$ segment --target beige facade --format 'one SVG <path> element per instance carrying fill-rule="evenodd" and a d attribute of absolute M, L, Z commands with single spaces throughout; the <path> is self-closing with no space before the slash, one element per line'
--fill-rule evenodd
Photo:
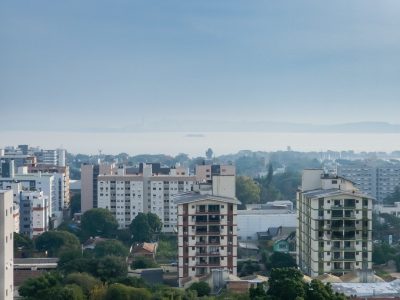
<path fill-rule="evenodd" d="M 13 206 L 13 192 L 10 190 L 0 190 L 0 299 L 9 300 L 13 299 L 13 235 L 14 229 Z"/>
<path fill-rule="evenodd" d="M 212 269 L 222 269 L 227 270 L 232 274 L 236 275 L 237 271 L 237 225 L 236 221 L 238 200 L 209 195 L 189 196 L 181 195 L 178 200 L 178 252 L 179 280 L 180 286 L 183 286 L 185 281 L 192 279 L 195 277 L 201 277 L 210 273 Z"/>
<path fill-rule="evenodd" d="M 196 168 L 196 178 L 197 182 L 204 182 L 210 180 L 211 180 L 213 175 L 234 176 L 236 175 L 235 166 L 231 165 L 197 165 Z"/>
<path fill-rule="evenodd" d="M 207 184 L 201 183 L 194 186 L 192 192 L 175 196 L 175 202 L 178 206 L 178 253 L 179 257 L 178 261 L 179 283 L 181 287 L 185 286 L 185 283 L 197 277 L 200 278 L 210 273 L 214 269 L 222 269 L 234 275 L 237 273 L 237 205 L 241 203 L 236 199 L 234 192 L 234 180 L 235 176 L 220 176 L 214 175 L 211 182 Z M 223 192 L 219 195 L 217 192 Z"/>
<path fill-rule="evenodd" d="M 297 262 L 301 270 L 306 274 L 313 277 L 327 273 L 339 275 L 358 269 L 367 270 L 372 268 L 372 198 L 359 192 L 352 182 L 340 177 L 324 174 L 322 170 L 303 170 L 302 186 L 297 195 L 297 215 L 298 219 L 297 240 Z"/>

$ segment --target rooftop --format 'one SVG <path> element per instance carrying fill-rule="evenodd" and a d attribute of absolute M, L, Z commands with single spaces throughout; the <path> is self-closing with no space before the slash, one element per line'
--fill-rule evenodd
<path fill-rule="evenodd" d="M 183 193 L 175 196 L 174 199 L 175 203 L 178 204 L 190 203 L 200 201 L 209 200 L 227 203 L 237 204 L 238 205 L 242 203 L 236 198 L 225 197 L 206 194 L 202 194 L 195 192 L 189 192 L 187 193 Z"/>
<path fill-rule="evenodd" d="M 304 192 L 303 195 L 309 198 L 317 198 L 328 197 L 344 195 L 355 196 L 373 199 L 372 197 L 357 190 L 350 191 L 342 190 L 334 188 L 335 189 L 318 189 Z"/>
<path fill-rule="evenodd" d="M 386 282 L 364 283 L 332 283 L 332 287 L 334 291 L 338 292 L 343 293 L 348 296 L 355 295 L 359 297 L 382 296 L 400 296 L 400 278 L 391 282 Z"/>

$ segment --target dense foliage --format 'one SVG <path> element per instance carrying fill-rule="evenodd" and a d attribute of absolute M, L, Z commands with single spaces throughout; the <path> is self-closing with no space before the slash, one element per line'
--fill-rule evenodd
<path fill-rule="evenodd" d="M 134 241 L 139 242 L 151 242 L 156 234 L 160 233 L 162 228 L 162 223 L 160 219 L 156 214 L 150 213 L 139 213 L 132 221 L 129 227 Z"/>
<path fill-rule="evenodd" d="M 74 235 L 68 232 L 64 231 L 49 231 L 42 234 L 36 238 L 35 243 L 36 249 L 43 252 L 46 251 L 50 257 L 58 256 L 62 251 L 67 249 L 70 250 L 76 249 L 80 249 L 80 242 L 78 238 Z"/>
<path fill-rule="evenodd" d="M 95 208 L 87 211 L 82 215 L 81 222 L 81 227 L 82 231 L 86 237 L 92 236 L 93 237 L 97 236 L 106 237 L 111 237 L 115 234 L 118 227 L 118 223 L 116 219 L 110 211 L 106 209 L 100 208 Z"/>

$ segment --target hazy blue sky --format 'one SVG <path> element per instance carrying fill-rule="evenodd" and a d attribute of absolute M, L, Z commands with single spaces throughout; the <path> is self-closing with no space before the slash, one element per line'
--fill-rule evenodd
<path fill-rule="evenodd" d="M 400 1 L 371 0 L 291 1 L 180 0 L 104 1 L 98 0 L 32 1 L 2 0 L 0 4 L 0 85 L 1 123 L 26 129 L 37 128 L 46 124 L 87 128 L 129 126 L 150 118 L 159 119 L 259 120 L 316 123 L 334 123 L 360 121 L 385 121 L 400 124 Z M 27 123 L 19 123 L 24 117 Z"/>

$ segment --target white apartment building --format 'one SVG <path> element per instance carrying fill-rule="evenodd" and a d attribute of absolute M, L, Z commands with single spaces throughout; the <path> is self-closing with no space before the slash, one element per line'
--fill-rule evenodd
<path fill-rule="evenodd" d="M 9 300 L 13 300 L 13 234 L 14 230 L 13 209 L 13 196 L 12 191 L 0 190 L 0 299 Z"/>
<path fill-rule="evenodd" d="M 179 286 L 182 287 L 196 277 L 202 277 L 210 273 L 214 269 L 218 269 L 227 271 L 235 276 L 237 272 L 237 205 L 241 203 L 235 198 L 234 191 L 234 176 L 227 176 L 227 180 L 220 180 L 222 176 L 215 175 L 211 184 L 215 186 L 208 190 L 204 185 L 196 185 L 193 192 L 182 194 L 175 197 L 175 202 L 178 206 L 178 260 Z M 216 194 L 211 191 L 223 191 L 223 194 Z M 222 183 L 225 187 L 214 187 Z"/>
<path fill-rule="evenodd" d="M 61 214 L 62 216 L 62 210 L 57 210 L 59 207 L 58 203 L 65 201 L 63 198 L 59 200 L 59 196 L 56 192 L 56 183 L 54 174 L 42 173 L 27 173 L 27 167 L 20 167 L 18 173 L 12 178 L 0 178 L 0 189 L 9 189 L 16 182 L 20 183 L 22 190 L 29 191 L 42 191 L 44 195 L 48 196 L 49 200 L 49 204 L 50 216 L 53 216 Z M 14 189 L 14 195 L 16 192 Z"/>
<path fill-rule="evenodd" d="M 57 166 L 41 164 L 36 164 L 38 165 L 28 167 L 28 172 L 32 174 L 32 173 L 39 174 L 37 173 L 46 174 L 52 174 L 54 177 L 54 192 L 56 200 L 52 204 L 52 210 L 55 212 L 61 212 L 69 207 L 70 197 L 70 191 L 69 193 L 70 186 L 69 167 L 67 166 L 61 167 L 63 166 Z"/>
<path fill-rule="evenodd" d="M 98 207 L 109 209 L 115 216 L 121 229 L 129 226 L 138 213 L 142 212 L 145 213 L 150 212 L 158 215 L 163 224 L 163 232 L 176 232 L 177 216 L 177 207 L 172 197 L 180 193 L 191 191 L 196 177 L 188 175 L 188 172 L 182 168 L 172 169 L 164 169 L 162 173 L 154 172 L 153 167 L 159 171 L 159 165 L 155 164 L 143 164 L 137 174 L 126 174 L 126 168 L 119 168 L 116 175 L 99 175 L 97 178 L 97 185 L 98 189 L 97 198 Z"/>
<path fill-rule="evenodd" d="M 44 232 L 48 231 L 49 227 L 49 204 L 48 197 L 42 192 L 32 191 L 22 191 L 20 194 L 20 233 L 26 235 L 33 239 Z"/>
<path fill-rule="evenodd" d="M 324 174 L 321 169 L 303 170 L 302 185 L 297 196 L 297 210 L 298 224 L 297 235 L 297 262 L 301 270 L 306 274 L 313 277 L 326 273 L 340 275 L 357 269 L 368 270 L 372 268 L 372 198 L 357 189 L 352 182 L 341 177 Z"/>

